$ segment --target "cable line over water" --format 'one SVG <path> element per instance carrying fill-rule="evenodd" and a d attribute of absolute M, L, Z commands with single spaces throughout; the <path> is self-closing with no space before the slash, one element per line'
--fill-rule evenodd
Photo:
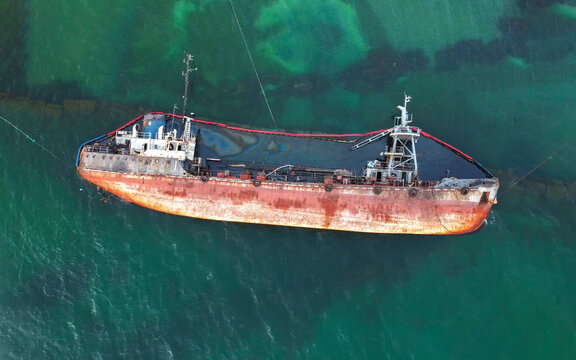
<path fill-rule="evenodd" d="M 5 123 L 9 125 L 15 129 L 24 136 L 30 141 L 38 146 L 57 160 L 64 163 L 62 160 L 51 151 L 43 145 L 37 141 L 14 124 L 10 121 L 0 115 L 0 119 L 2 119 Z"/>
<path fill-rule="evenodd" d="M 519 183 L 525 179 L 545 164 L 561 151 L 563 148 L 552 153 L 548 156 L 535 167 L 524 175 L 514 181 L 510 186 L 506 188 L 503 192 L 505 192 L 511 189 L 517 185 Z"/>
<path fill-rule="evenodd" d="M 268 101 L 268 99 L 263 86 L 252 56 L 243 31 L 241 26 L 234 6 L 232 0 L 228 0 L 232 9 L 234 17 L 240 32 L 251 63 L 254 71 L 261 90 L 263 96 L 267 107 L 275 128 L 276 129 L 278 128 L 272 111 Z"/>

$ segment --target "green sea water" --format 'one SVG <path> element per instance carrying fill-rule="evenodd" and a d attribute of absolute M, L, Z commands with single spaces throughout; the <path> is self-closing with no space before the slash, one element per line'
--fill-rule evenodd
<path fill-rule="evenodd" d="M 273 127 L 228 0 L 26 1 L 0 0 L 0 114 L 55 154 L 55 158 L 1 120 L 0 125 L 0 359 L 574 359 L 576 355 L 576 187 L 574 107 L 576 103 L 576 1 L 541 0 L 489 1 L 445 0 L 316 0 L 234 0 L 235 9 L 277 122 L 282 129 L 331 132 L 362 132 L 389 126 L 389 118 L 405 92 L 413 96 L 410 108 L 416 125 L 476 158 L 502 179 L 499 199 L 483 231 L 463 236 L 402 236 L 358 234 L 215 222 L 170 216 L 104 196 L 77 175 L 74 164 L 79 144 L 118 127 L 147 110 L 170 111 L 181 101 L 183 53 L 193 52 L 196 62 L 189 108 L 204 117 L 251 126 Z"/>

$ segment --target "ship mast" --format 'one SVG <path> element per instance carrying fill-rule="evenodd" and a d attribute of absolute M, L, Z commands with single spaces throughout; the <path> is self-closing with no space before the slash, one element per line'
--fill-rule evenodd
<path fill-rule="evenodd" d="M 197 68 L 193 68 L 192 69 L 191 64 L 193 61 L 193 56 L 190 54 L 188 52 L 183 60 L 183 62 L 186 66 L 186 70 L 182 72 L 182 76 L 184 76 L 185 80 L 185 85 L 183 99 L 182 114 L 184 118 L 186 115 L 186 110 L 188 93 L 189 83 L 189 73 L 197 70 Z"/>
<path fill-rule="evenodd" d="M 405 94 L 404 105 L 405 106 L 400 106 L 400 105 L 397 107 L 400 111 L 401 109 L 401 125 L 405 127 L 410 123 L 412 122 L 412 120 L 408 120 L 407 107 L 407 103 L 411 101 L 411 96 L 409 96 Z"/>
<path fill-rule="evenodd" d="M 411 184 L 418 176 L 418 165 L 415 144 L 420 135 L 420 131 L 409 126 L 412 121 L 407 112 L 407 103 L 411 101 L 411 97 L 405 94 L 404 106 L 399 105 L 398 108 L 401 112 L 401 115 L 395 119 L 396 123 L 390 134 L 391 145 L 385 153 L 387 165 L 385 173 L 386 177 L 391 178 L 393 177 L 401 181 L 406 185 Z"/>
<path fill-rule="evenodd" d="M 182 111 L 183 119 L 185 119 L 185 127 L 182 135 L 182 139 L 187 141 L 190 139 L 191 131 L 191 122 L 190 118 L 186 117 L 186 110 L 188 93 L 189 83 L 189 73 L 198 69 L 196 68 L 192 68 L 191 64 L 193 61 L 193 57 L 191 54 L 187 53 L 183 61 L 186 66 L 186 70 L 182 72 L 182 76 L 184 76 L 185 80 L 185 86 L 183 98 L 183 104 Z"/>

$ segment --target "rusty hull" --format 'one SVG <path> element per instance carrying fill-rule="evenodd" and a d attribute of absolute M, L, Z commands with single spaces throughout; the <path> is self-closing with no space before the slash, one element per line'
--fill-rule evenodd
<path fill-rule="evenodd" d="M 407 187 L 382 187 L 379 195 L 372 185 L 347 185 L 335 184 L 331 192 L 325 191 L 323 184 L 264 181 L 257 187 L 249 180 L 211 177 L 204 183 L 199 176 L 173 176 L 157 174 L 132 174 L 88 169 L 80 165 L 78 170 L 82 177 L 100 187 L 131 202 L 154 210 L 189 217 L 225 221 L 373 233 L 448 234 L 460 234 L 474 231 L 483 225 L 495 200 L 494 195 L 498 184 L 482 188 L 472 189 L 464 196 L 459 189 L 418 188 L 415 196 L 411 196 Z"/>

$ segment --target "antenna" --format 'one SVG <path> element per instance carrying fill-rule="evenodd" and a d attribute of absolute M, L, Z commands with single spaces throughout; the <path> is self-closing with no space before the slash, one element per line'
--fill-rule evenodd
<path fill-rule="evenodd" d="M 411 101 L 412 97 L 408 95 L 405 93 L 404 92 L 405 97 L 404 104 L 405 108 L 407 105 L 407 103 Z"/>
<path fill-rule="evenodd" d="M 400 106 L 396 107 L 400 110 L 401 110 L 401 125 L 404 126 L 408 126 L 406 125 L 412 121 L 410 120 L 408 120 L 407 107 L 407 103 L 411 101 L 411 96 L 404 94 L 405 96 L 404 102 L 404 106 Z"/>
<path fill-rule="evenodd" d="M 182 76 L 184 76 L 185 80 L 185 86 L 183 98 L 183 105 L 182 112 L 184 118 L 186 115 L 187 96 L 189 85 L 189 73 L 198 69 L 196 68 L 192 68 L 190 63 L 194 60 L 192 55 L 188 53 L 186 53 L 185 57 L 182 62 L 186 65 L 186 70 L 182 72 Z"/>

